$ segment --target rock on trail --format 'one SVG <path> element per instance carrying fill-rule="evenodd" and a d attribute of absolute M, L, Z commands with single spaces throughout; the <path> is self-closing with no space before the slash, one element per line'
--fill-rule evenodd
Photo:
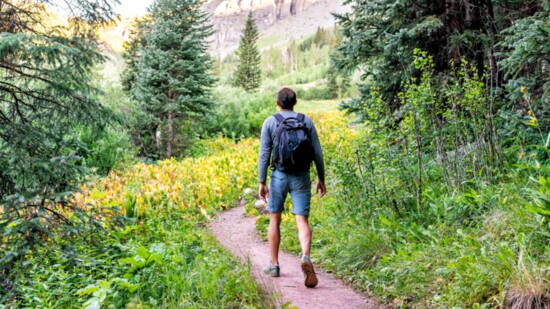
<path fill-rule="evenodd" d="M 244 217 L 244 207 L 241 205 L 219 215 L 208 226 L 221 245 L 241 259 L 243 263 L 250 263 L 251 275 L 263 290 L 267 292 L 278 308 L 290 304 L 302 309 L 314 308 L 319 309 L 325 308 L 329 309 L 360 308 L 384 308 L 374 301 L 365 297 L 329 274 L 321 272 L 317 267 L 316 269 L 319 282 L 317 288 L 311 289 L 304 287 L 304 278 L 301 270 L 299 257 L 280 251 L 281 278 L 271 278 L 262 273 L 262 269 L 270 260 L 268 244 L 260 239 L 256 231 L 255 218 Z"/>

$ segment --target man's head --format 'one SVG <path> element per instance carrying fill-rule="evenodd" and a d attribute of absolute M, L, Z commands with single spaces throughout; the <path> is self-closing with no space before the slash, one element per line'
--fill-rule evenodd
<path fill-rule="evenodd" d="M 282 88 L 278 93 L 277 101 L 277 105 L 278 105 L 283 109 L 289 110 L 293 110 L 294 105 L 296 104 L 296 94 L 292 89 L 288 88 Z"/>

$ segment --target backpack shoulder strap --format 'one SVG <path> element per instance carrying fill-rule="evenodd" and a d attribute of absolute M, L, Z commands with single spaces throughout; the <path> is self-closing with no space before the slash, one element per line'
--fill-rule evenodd
<path fill-rule="evenodd" d="M 273 115 L 276 119 L 279 125 L 280 124 L 284 121 L 285 118 L 280 114 L 278 113 Z"/>
<path fill-rule="evenodd" d="M 305 115 L 301 113 L 298 113 L 297 116 L 297 120 L 303 123 L 304 123 L 305 119 Z"/>

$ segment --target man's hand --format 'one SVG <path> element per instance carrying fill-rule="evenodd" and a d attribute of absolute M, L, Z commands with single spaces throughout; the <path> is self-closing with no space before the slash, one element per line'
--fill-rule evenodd
<path fill-rule="evenodd" d="M 265 183 L 260 183 L 259 188 L 259 195 L 262 200 L 267 203 L 267 199 L 269 196 L 269 190 Z"/>
<path fill-rule="evenodd" d="M 325 183 L 321 181 L 319 181 L 316 186 L 316 193 L 318 193 L 322 198 L 327 192 L 327 191 Z"/>

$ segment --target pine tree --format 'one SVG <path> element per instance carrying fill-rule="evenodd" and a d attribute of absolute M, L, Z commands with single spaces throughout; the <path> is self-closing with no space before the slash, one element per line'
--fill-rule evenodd
<path fill-rule="evenodd" d="M 11 262 L 28 254 L 34 245 L 41 244 L 55 230 L 60 232 L 59 239 L 76 234 L 90 222 L 94 222 L 93 218 L 86 219 L 87 211 L 73 204 L 69 191 L 77 190 L 78 182 L 86 172 L 79 154 L 87 151 L 77 135 L 78 126 L 87 126 L 99 132 L 103 127 L 104 121 L 110 114 L 97 99 L 98 90 L 93 88 L 91 80 L 93 68 L 103 61 L 94 34 L 98 24 L 108 23 L 115 15 L 110 6 L 111 1 L 103 0 L 92 1 L 78 0 L 64 2 L 64 11 L 56 1 L 10 1 L 0 0 L 0 214 L 0 230 L 4 231 L 2 242 L 13 253 L 0 260 L 0 276 Z M 72 17 L 68 26 L 55 24 L 48 16 L 48 9 L 53 7 Z M 53 246 L 55 240 L 47 243 Z"/>
<path fill-rule="evenodd" d="M 122 56 L 125 61 L 126 66 L 121 76 L 121 81 L 122 87 L 131 97 L 135 99 L 134 93 L 132 91 L 138 73 L 138 66 L 140 58 L 140 51 L 147 45 L 145 36 L 149 32 L 152 20 L 149 14 L 139 18 L 135 18 L 130 29 L 129 40 L 123 43 L 124 51 Z"/>
<path fill-rule="evenodd" d="M 147 120 L 144 124 L 148 129 L 151 139 L 156 146 L 150 150 L 159 157 L 170 157 L 183 151 L 179 142 L 187 138 L 182 132 L 185 126 L 191 126 L 198 118 L 206 113 L 211 105 L 210 88 L 215 81 L 209 74 L 213 60 L 207 53 L 207 44 L 205 39 L 212 34 L 211 26 L 206 23 L 207 15 L 200 11 L 200 2 L 193 0 L 158 0 L 150 9 L 151 21 L 144 26 L 149 28 L 143 32 L 142 44 L 137 54 L 139 58 L 135 66 L 135 77 L 129 77 L 130 81 L 134 78 L 129 85 L 134 96 L 138 101 Z"/>
<path fill-rule="evenodd" d="M 261 73 L 260 66 L 261 58 L 260 53 L 256 45 L 259 33 L 254 20 L 252 13 L 250 12 L 246 21 L 245 28 L 243 32 L 237 53 L 239 57 L 239 62 L 236 73 L 236 85 L 241 87 L 250 92 L 256 89 L 258 89 L 261 83 Z"/>

